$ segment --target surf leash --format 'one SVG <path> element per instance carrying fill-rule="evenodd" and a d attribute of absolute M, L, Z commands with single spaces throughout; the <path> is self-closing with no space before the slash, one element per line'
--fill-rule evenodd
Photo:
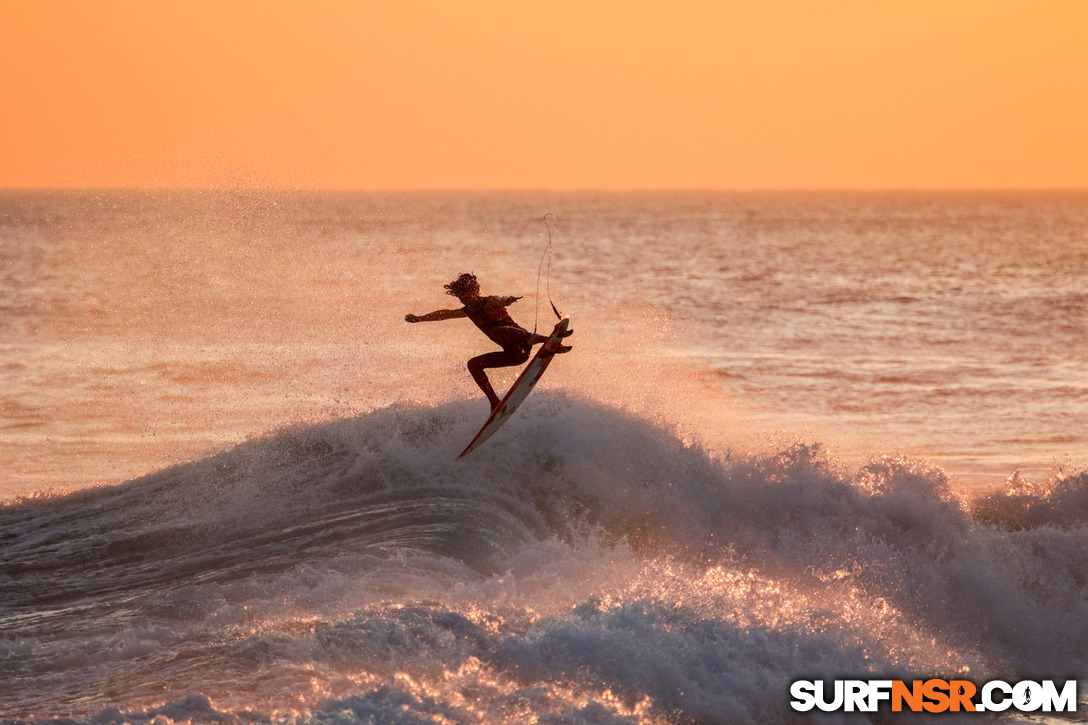
<path fill-rule="evenodd" d="M 549 303 L 557 318 L 561 321 L 562 317 L 551 298 L 550 291 L 550 270 L 552 258 L 551 250 L 552 246 L 552 230 L 558 226 L 557 217 L 551 212 L 547 212 L 543 220 L 547 230 L 548 240 L 539 263 L 535 298 L 536 302 L 534 316 L 534 334 L 537 334 L 539 313 L 539 291 L 541 274 L 544 268 L 545 259 L 547 259 L 546 284 L 546 291 Z"/>

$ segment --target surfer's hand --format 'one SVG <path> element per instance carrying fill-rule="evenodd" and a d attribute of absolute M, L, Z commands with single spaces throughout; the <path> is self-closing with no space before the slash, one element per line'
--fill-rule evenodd
<path fill-rule="evenodd" d="M 405 316 L 405 321 L 411 323 L 415 323 L 420 321 L 420 317 L 410 313 Z"/>

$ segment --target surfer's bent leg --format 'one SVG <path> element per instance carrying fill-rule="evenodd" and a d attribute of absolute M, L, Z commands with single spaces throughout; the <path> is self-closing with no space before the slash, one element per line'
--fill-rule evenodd
<path fill-rule="evenodd" d="M 511 326 L 507 325 L 493 328 L 487 333 L 490 339 L 502 347 L 504 351 L 509 351 L 513 348 L 518 348 L 528 346 L 535 344 L 535 335 L 525 330 L 519 326 Z"/>
<path fill-rule="evenodd" d="M 507 350 L 512 346 L 527 346 L 531 347 L 548 341 L 548 336 L 530 332 L 518 326 L 504 326 L 493 329 L 489 333 L 490 338 Z M 570 350 L 570 346 L 560 345 L 552 352 L 562 353 Z M 568 329 L 561 337 L 566 337 L 573 333 Z"/>
<path fill-rule="evenodd" d="M 518 365 L 525 362 L 529 356 L 529 348 L 524 346 L 512 346 L 507 346 L 501 351 L 489 353 L 473 358 L 468 362 L 468 368 L 474 380 L 488 398 L 492 410 L 498 407 L 500 401 L 484 372 L 485 369 Z"/>

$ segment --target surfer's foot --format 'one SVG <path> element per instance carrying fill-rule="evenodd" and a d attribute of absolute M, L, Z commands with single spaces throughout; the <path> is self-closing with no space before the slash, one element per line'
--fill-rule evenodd
<path fill-rule="evenodd" d="M 490 408 L 491 406 L 491 412 L 493 413 L 500 407 L 501 401 L 497 398 L 489 398 Z"/>

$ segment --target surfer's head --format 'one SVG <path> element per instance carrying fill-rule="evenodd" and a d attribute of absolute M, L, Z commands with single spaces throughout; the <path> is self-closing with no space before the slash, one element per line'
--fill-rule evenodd
<path fill-rule="evenodd" d="M 448 294 L 452 295 L 459 298 L 468 297 L 474 297 L 479 295 L 480 286 L 474 274 L 468 273 L 464 273 L 452 282 L 445 285 Z"/>

